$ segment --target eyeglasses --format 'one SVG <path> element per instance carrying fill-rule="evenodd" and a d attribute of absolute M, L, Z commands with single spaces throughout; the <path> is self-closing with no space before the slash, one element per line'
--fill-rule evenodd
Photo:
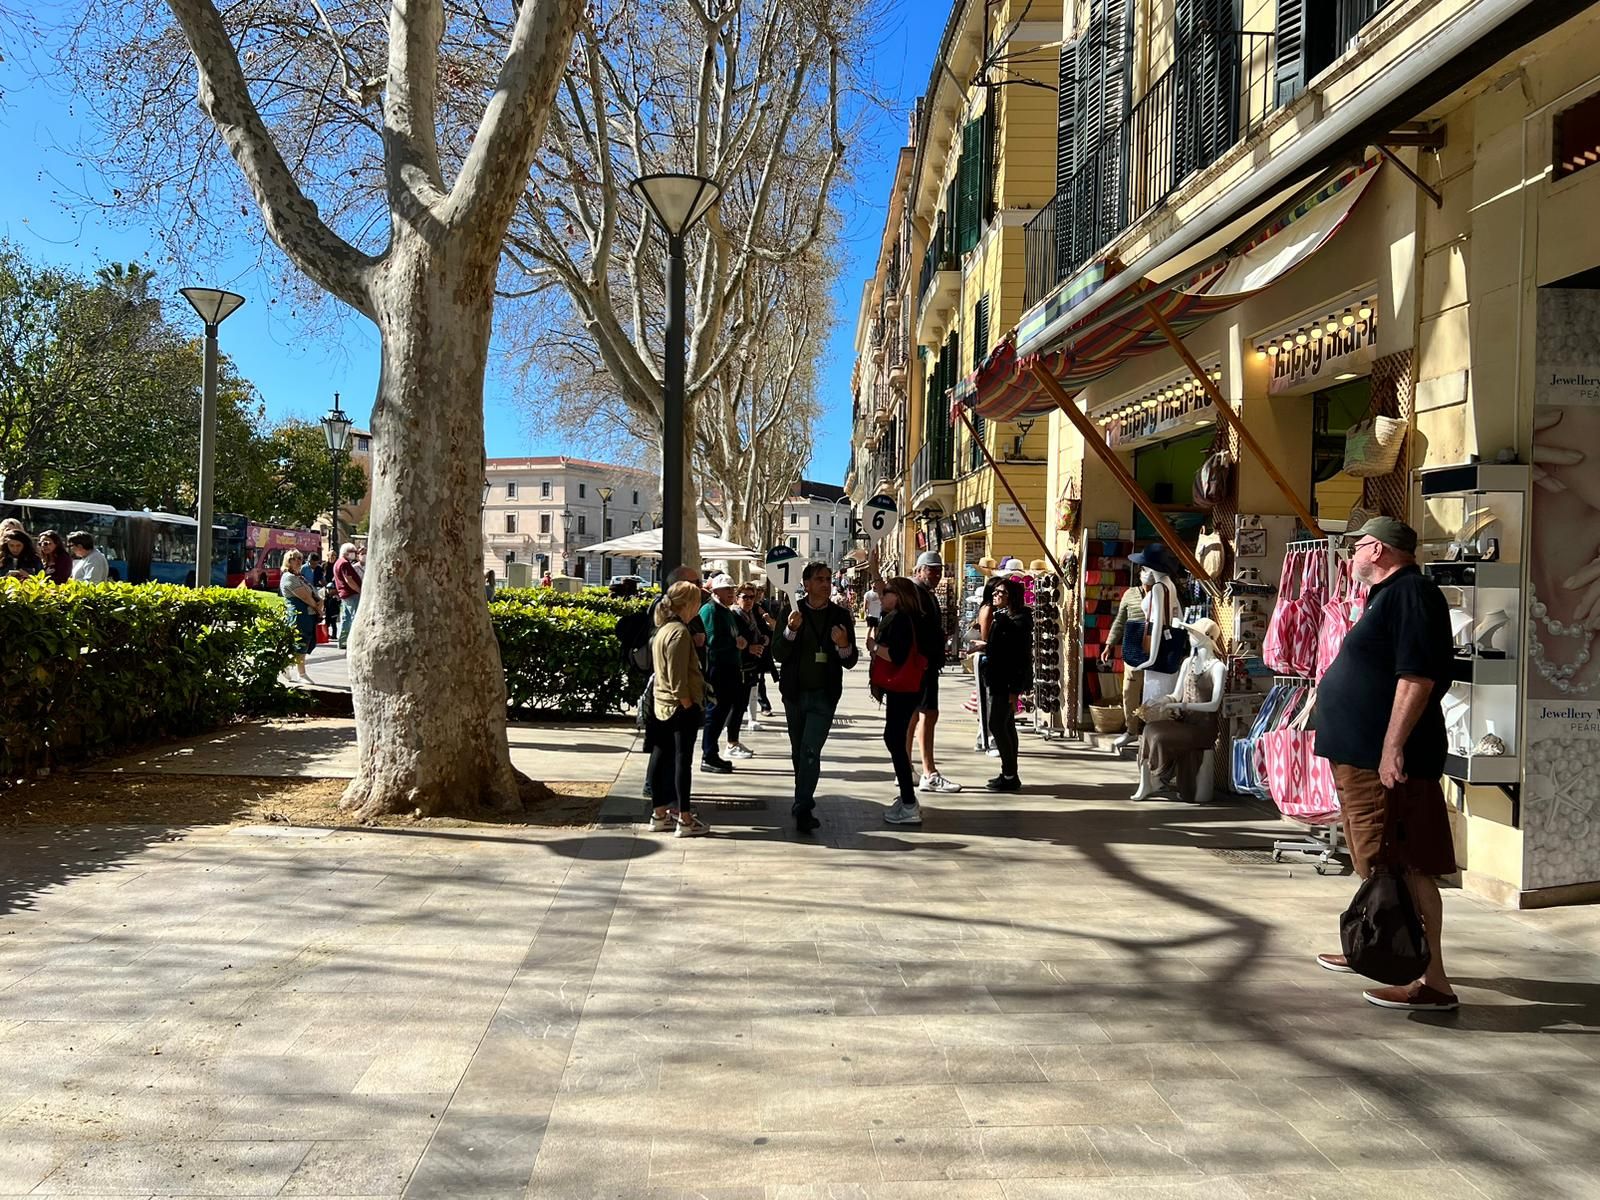
<path fill-rule="evenodd" d="M 1353 548 L 1352 555 L 1359 553 L 1364 550 L 1369 550 L 1384 544 L 1374 539 L 1360 542 Z"/>

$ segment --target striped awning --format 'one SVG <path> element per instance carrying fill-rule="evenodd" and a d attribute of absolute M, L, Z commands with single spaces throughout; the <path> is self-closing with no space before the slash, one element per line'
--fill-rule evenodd
<path fill-rule="evenodd" d="M 1130 360 L 1170 344 L 1146 310 L 1151 304 L 1180 336 L 1265 289 L 1314 255 L 1337 233 L 1370 183 L 1381 160 L 1373 159 L 1347 172 L 1279 217 L 1230 254 L 1160 286 L 1143 279 L 1065 331 L 1056 347 L 1028 356 L 1018 356 L 1019 329 L 1013 329 L 976 370 L 953 389 L 953 405 L 966 406 L 987 419 L 1009 421 L 1034 417 L 1055 409 L 1054 401 L 1036 381 L 1031 367 L 1042 365 L 1070 396 Z M 1105 265 L 1097 263 L 1098 278 L 1105 278 Z"/>

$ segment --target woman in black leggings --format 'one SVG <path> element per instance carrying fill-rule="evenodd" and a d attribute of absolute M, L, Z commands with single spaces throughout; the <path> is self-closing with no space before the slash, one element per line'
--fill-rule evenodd
<path fill-rule="evenodd" d="M 921 824 L 921 815 L 909 751 L 908 732 L 922 698 L 922 689 L 877 692 L 886 709 L 884 737 L 894 768 L 897 785 L 897 799 L 885 813 L 885 821 L 896 824 Z M 908 578 L 896 577 L 889 580 L 882 593 L 883 614 L 869 647 L 876 658 L 885 659 L 896 666 L 902 666 L 916 648 L 925 663 L 933 660 L 928 648 L 918 644 L 918 634 L 926 624 L 915 619 L 921 607 L 915 584 Z"/>
<path fill-rule="evenodd" d="M 1019 739 L 1015 719 L 1018 697 L 1032 689 L 1032 617 L 1026 606 L 1023 582 L 1013 575 L 997 581 L 992 615 L 983 649 L 986 656 L 986 672 L 989 733 L 1000 753 L 1001 773 L 986 784 L 988 790 L 998 792 L 1017 792 L 1021 787 L 1018 771 Z"/>

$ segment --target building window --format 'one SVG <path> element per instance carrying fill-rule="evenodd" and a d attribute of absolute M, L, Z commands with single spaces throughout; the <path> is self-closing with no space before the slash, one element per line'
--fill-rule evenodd
<path fill-rule="evenodd" d="M 798 551 L 798 539 L 795 535 L 788 538 L 788 545 L 790 548 Z"/>
<path fill-rule="evenodd" d="M 581 535 L 586 533 L 586 514 L 579 514 L 576 519 L 576 532 Z"/>
<path fill-rule="evenodd" d="M 798 513 L 792 509 L 789 513 L 789 523 L 792 527 L 798 523 Z"/>
<path fill-rule="evenodd" d="M 1589 97 L 1557 114 L 1554 119 L 1553 179 L 1560 180 L 1593 165 L 1600 160 L 1600 93 Z"/>
<path fill-rule="evenodd" d="M 507 513 L 505 516 L 505 531 L 508 535 L 517 533 L 517 515 L 513 513 Z"/>
<path fill-rule="evenodd" d="M 551 499 L 552 491 L 551 481 L 545 480 L 540 483 L 540 497 L 544 499 Z"/>
<path fill-rule="evenodd" d="M 819 537 L 813 537 L 814 546 L 813 553 L 821 554 L 823 547 L 823 539 Z"/>
<path fill-rule="evenodd" d="M 820 518 L 820 514 L 814 514 L 814 526 L 820 528 L 821 523 Z"/>
<path fill-rule="evenodd" d="M 517 482 L 506 482 L 506 499 L 513 500 L 517 498 Z"/>
<path fill-rule="evenodd" d="M 575 560 L 575 577 L 582 579 L 586 579 L 586 566 L 585 559 L 581 557 Z"/>
<path fill-rule="evenodd" d="M 551 515 L 548 513 L 542 513 L 539 518 L 539 533 L 548 535 L 551 531 Z"/>
<path fill-rule="evenodd" d="M 516 556 L 515 551 L 506 551 L 504 555 L 504 563 L 508 566 L 516 561 Z"/>
<path fill-rule="evenodd" d="M 632 493 L 632 505 L 636 507 L 640 502 L 640 494 L 636 489 Z"/>
<path fill-rule="evenodd" d="M 607 516 L 604 522 L 604 527 L 603 536 L 610 539 L 613 535 L 613 530 L 614 518 Z"/>
<path fill-rule="evenodd" d="M 581 482 L 578 485 L 578 497 L 581 499 L 586 497 L 586 484 Z"/>

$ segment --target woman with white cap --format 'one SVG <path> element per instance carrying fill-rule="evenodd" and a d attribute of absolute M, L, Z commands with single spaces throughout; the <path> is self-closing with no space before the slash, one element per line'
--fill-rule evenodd
<path fill-rule="evenodd" d="M 1180 625 L 1187 631 L 1192 650 L 1177 672 L 1171 693 L 1147 702 L 1144 707 L 1145 724 L 1139 748 L 1140 780 L 1132 799 L 1143 800 L 1154 792 L 1157 780 L 1169 771 L 1175 774 L 1180 797 L 1190 803 L 1209 803 L 1213 790 L 1213 754 L 1219 731 L 1219 714 L 1224 694 L 1226 666 L 1223 655 L 1221 631 L 1216 622 L 1208 618 Z"/>

